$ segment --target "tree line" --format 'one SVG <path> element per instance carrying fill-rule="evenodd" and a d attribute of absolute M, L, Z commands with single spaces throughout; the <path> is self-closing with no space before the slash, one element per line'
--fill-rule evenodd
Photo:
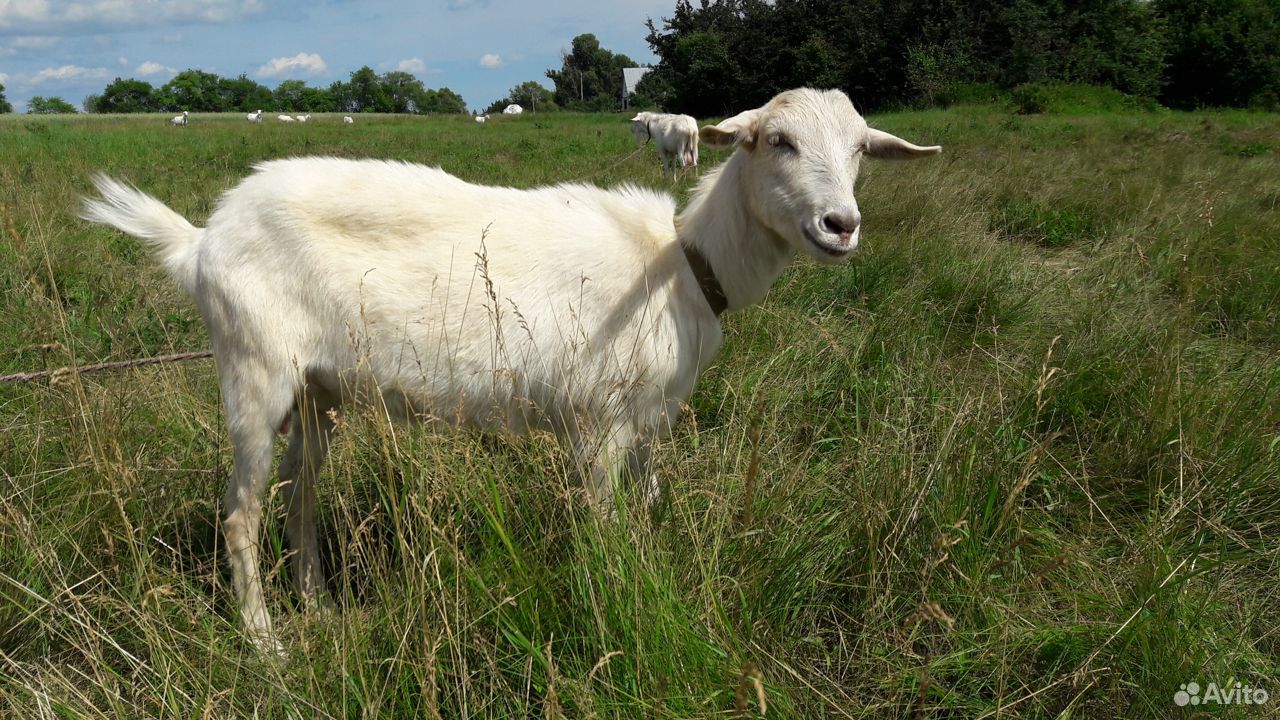
<path fill-rule="evenodd" d="M 678 0 L 670 17 L 648 21 L 646 39 L 659 61 L 643 79 L 629 104 L 707 117 L 758 106 L 783 89 L 802 86 L 844 89 L 863 110 L 943 105 L 1010 94 L 1035 102 L 1035 88 L 1052 83 L 1103 86 L 1134 98 L 1184 109 L 1206 106 L 1280 108 L 1280 0 L 859 0 Z M 286 80 L 273 90 L 244 76 L 225 78 L 198 70 L 186 70 L 158 89 L 141 80 L 119 78 L 83 103 L 88 112 L 227 111 L 466 113 L 465 101 L 449 88 L 430 89 L 408 72 L 376 73 L 367 65 L 327 87 L 311 87 L 298 80 Z M 622 106 L 622 69 L 639 65 L 631 57 L 603 48 L 592 33 L 575 36 L 559 67 L 546 70 L 554 91 L 532 80 L 518 85 L 486 108 L 493 113 L 515 102 L 531 110 L 617 111 Z M 60 98 L 36 98 L 29 105 L 33 113 L 75 110 Z M 11 112 L 0 84 L 0 112 Z"/>
<path fill-rule="evenodd" d="M 195 112 L 251 112 L 259 110 L 299 112 L 467 113 L 463 97 L 448 88 L 430 89 L 409 72 L 395 71 L 378 74 L 366 65 L 352 73 L 348 82 L 336 81 L 326 87 L 313 87 L 300 80 L 284 80 L 273 90 L 243 75 L 230 79 L 196 69 L 185 69 L 159 88 L 139 79 L 117 77 L 101 93 L 88 96 L 83 103 L 86 113 L 130 113 L 190 111 Z M 35 114 L 77 112 L 74 107 L 61 98 L 35 96 L 28 102 L 28 112 Z M 11 112 L 12 108 L 3 95 L 4 87 L 0 84 L 0 112 Z"/>
<path fill-rule="evenodd" d="M 1103 86 L 1177 108 L 1228 106 L 1273 109 L 1280 105 L 1280 3 L 1275 0 L 859 0 L 699 0 L 679 0 L 671 17 L 649 22 L 647 41 L 660 61 L 639 85 L 640 102 L 705 117 L 760 105 L 781 90 L 801 86 L 842 88 L 865 109 L 944 104 L 1032 84 L 1065 83 Z"/>
<path fill-rule="evenodd" d="M 1182 109 L 1210 106 L 1280 109 L 1280 0 L 858 0 L 678 0 L 670 17 L 648 21 L 646 40 L 659 60 L 631 96 L 629 105 L 709 117 L 758 106 L 782 90 L 802 86 L 844 89 L 863 110 L 942 105 L 1008 96 L 1020 107 L 1037 107 L 1045 87 L 1056 83 L 1107 87 L 1143 104 L 1156 103 Z M 523 83 L 489 108 L 498 109 L 513 101 L 528 106 L 535 97 L 540 110 L 616 111 L 622 106 L 622 68 L 638 66 L 630 57 L 604 49 L 594 35 L 582 34 L 563 52 L 561 66 L 545 71 L 555 88 L 552 92 L 533 82 Z"/>

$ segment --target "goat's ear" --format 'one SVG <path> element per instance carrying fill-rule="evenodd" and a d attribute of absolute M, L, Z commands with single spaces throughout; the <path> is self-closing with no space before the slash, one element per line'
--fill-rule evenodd
<path fill-rule="evenodd" d="M 633 122 L 640 121 L 644 118 L 642 118 L 642 114 L 638 114 L 630 120 Z"/>
<path fill-rule="evenodd" d="M 714 126 L 703 126 L 700 132 L 700 139 L 705 143 L 712 146 L 724 147 L 740 144 L 750 147 L 754 146 L 758 126 L 759 110 L 748 110 L 725 120 Z"/>
<path fill-rule="evenodd" d="M 888 133 L 872 128 L 868 128 L 868 138 L 866 151 L 868 156 L 880 159 L 905 160 L 916 159 L 941 153 L 942 146 L 918 146 Z"/>

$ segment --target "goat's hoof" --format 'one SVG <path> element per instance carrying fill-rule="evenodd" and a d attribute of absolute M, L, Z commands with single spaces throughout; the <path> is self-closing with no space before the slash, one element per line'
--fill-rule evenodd
<path fill-rule="evenodd" d="M 253 633 L 251 639 L 253 644 L 258 653 L 263 659 L 277 661 L 282 661 L 286 659 L 287 655 L 285 647 L 273 633 Z"/>

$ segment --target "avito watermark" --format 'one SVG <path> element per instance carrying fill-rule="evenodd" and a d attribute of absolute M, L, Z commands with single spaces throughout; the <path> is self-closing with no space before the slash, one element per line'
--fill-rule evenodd
<path fill-rule="evenodd" d="M 1190 682 L 1180 686 L 1179 690 L 1174 694 L 1173 701 L 1178 707 L 1213 704 L 1226 705 L 1265 705 L 1271 697 L 1265 688 L 1253 688 L 1236 681 L 1232 687 L 1223 688 L 1211 682 L 1202 690 L 1198 682 Z"/>

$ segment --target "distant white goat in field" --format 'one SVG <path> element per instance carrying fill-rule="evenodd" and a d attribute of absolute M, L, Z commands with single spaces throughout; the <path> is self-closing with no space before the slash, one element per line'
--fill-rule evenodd
<path fill-rule="evenodd" d="M 675 180 L 677 168 L 696 166 L 698 158 L 698 127 L 695 119 L 687 115 L 678 115 L 649 112 L 640 112 L 631 120 L 631 131 L 637 142 L 643 144 L 652 140 L 658 152 L 664 172 L 669 168 Z"/>
<path fill-rule="evenodd" d="M 184 110 L 181 115 L 176 116 L 171 119 L 171 124 L 177 126 L 182 126 L 184 127 L 188 125 L 189 111 Z"/>
<path fill-rule="evenodd" d="M 722 347 L 721 312 L 755 305 L 798 252 L 827 264 L 845 261 L 858 245 L 861 219 L 853 191 L 862 157 L 910 159 L 939 153 L 868 127 L 843 92 L 800 89 L 780 94 L 764 106 L 701 129 L 704 143 L 738 148 L 726 162 L 703 178 L 678 217 L 672 196 L 628 185 L 609 190 L 574 183 L 526 190 L 468 184 L 435 168 L 388 161 L 305 158 L 269 161 L 221 198 L 203 230 L 138 190 L 101 175 L 94 179 L 103 199 L 86 201 L 82 216 L 139 237 L 152 247 L 172 277 L 198 304 L 212 342 L 234 455 L 234 473 L 225 496 L 225 535 L 240 612 L 249 635 L 264 649 L 279 649 L 263 597 L 259 562 L 261 506 L 270 475 L 275 433 L 292 427 L 279 473 L 297 590 L 308 605 L 325 594 L 316 535 L 313 485 L 334 430 L 334 409 L 346 401 L 378 402 L 397 415 L 520 432 L 543 427 L 555 432 L 570 451 L 590 496 L 600 508 L 612 508 L 615 479 L 624 468 L 646 498 L 655 498 L 658 486 L 646 467 L 652 443 L 670 431 L 699 376 Z"/>
<path fill-rule="evenodd" d="M 281 114 L 277 116 L 278 121 L 282 122 L 289 123 L 295 122 L 294 118 L 288 115 Z"/>
<path fill-rule="evenodd" d="M 346 124 L 353 124 L 354 122 L 353 118 L 352 117 L 348 115 L 343 117 L 343 123 Z"/>
<path fill-rule="evenodd" d="M 311 116 L 309 113 L 304 115 L 296 115 L 296 121 L 304 123 L 310 120 Z"/>
<path fill-rule="evenodd" d="M 262 110 L 259 109 L 255 112 L 246 114 L 246 117 L 249 122 L 254 123 L 260 123 L 261 121 Z"/>
<path fill-rule="evenodd" d="M 487 115 L 475 116 L 475 122 L 483 124 L 487 121 L 488 117 Z"/>

